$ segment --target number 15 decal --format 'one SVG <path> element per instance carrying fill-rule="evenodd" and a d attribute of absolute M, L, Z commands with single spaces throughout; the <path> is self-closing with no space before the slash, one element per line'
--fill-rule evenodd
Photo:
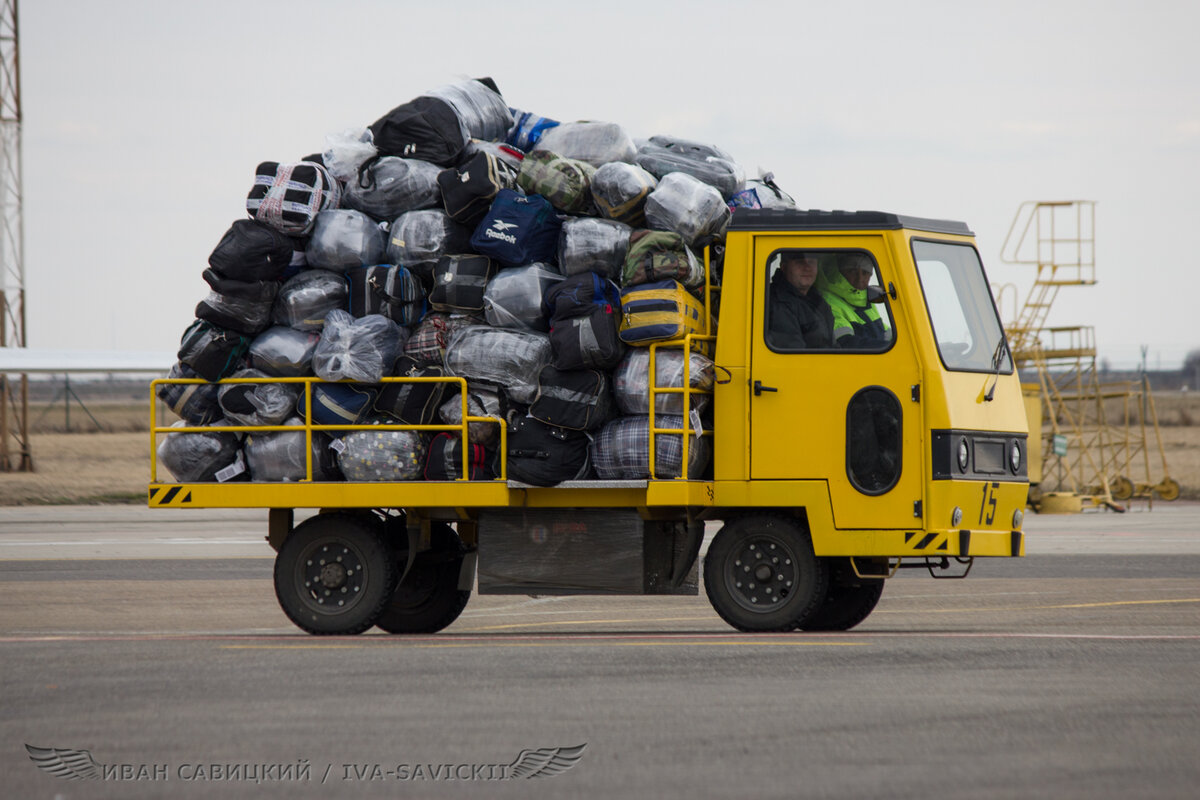
<path fill-rule="evenodd" d="M 995 482 L 983 484 L 983 495 L 979 520 L 981 524 L 991 525 L 994 520 L 997 508 L 997 498 L 995 492 L 999 487 L 999 483 Z"/>

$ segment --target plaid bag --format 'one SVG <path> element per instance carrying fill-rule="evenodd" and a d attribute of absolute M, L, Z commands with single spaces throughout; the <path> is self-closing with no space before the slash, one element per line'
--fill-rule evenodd
<path fill-rule="evenodd" d="M 482 325 L 484 320 L 474 316 L 464 315 L 453 315 L 437 312 L 430 312 L 424 316 L 405 343 L 403 349 L 405 355 L 409 356 L 420 365 L 436 365 L 440 367 L 444 361 L 446 347 L 452 335 L 461 328 L 471 325 Z"/>
<path fill-rule="evenodd" d="M 341 192 L 340 185 L 320 164 L 304 161 L 293 163 L 263 162 L 258 165 L 253 186 L 247 197 L 246 208 L 250 217 L 290 236 L 303 236 L 310 232 L 320 211 L 337 208 L 340 203 Z"/>
<path fill-rule="evenodd" d="M 620 417 L 605 425 L 592 441 L 591 448 L 592 465 L 599 479 L 622 479 L 631 480 L 651 478 L 649 464 L 649 415 Z M 679 434 L 660 434 L 655 435 L 655 462 L 653 479 L 679 478 L 682 473 L 682 440 Z M 710 454 L 709 438 L 700 436 L 692 429 L 689 449 L 688 478 L 699 478 L 707 465 Z M 655 425 L 661 429 L 691 429 L 680 416 L 659 414 Z"/>
<path fill-rule="evenodd" d="M 550 151 L 535 150 L 524 157 L 517 180 L 518 186 L 528 194 L 542 195 L 557 209 L 569 214 L 579 214 L 588 210 L 591 204 L 590 183 L 597 169 L 584 161 L 564 158 Z"/>
<path fill-rule="evenodd" d="M 456 480 L 462 477 L 463 451 L 460 436 L 449 432 L 443 432 L 436 435 L 430 444 L 424 474 L 425 480 L 436 481 Z M 483 446 L 478 444 L 468 444 L 468 480 L 490 480 L 495 478 L 494 460 Z"/>
<path fill-rule="evenodd" d="M 449 373 L 503 389 L 512 402 L 522 404 L 530 404 L 536 393 L 538 376 L 542 367 L 551 362 L 552 352 L 548 335 L 538 332 L 486 326 L 474 326 L 461 329 L 455 333 L 448 344 L 444 363 Z"/>

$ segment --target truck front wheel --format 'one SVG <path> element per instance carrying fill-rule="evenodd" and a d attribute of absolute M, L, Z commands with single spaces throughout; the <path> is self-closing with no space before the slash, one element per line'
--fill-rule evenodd
<path fill-rule="evenodd" d="M 329 513 L 312 517 L 295 528 L 282 544 L 275 562 L 274 579 L 277 597 L 284 612 L 297 626 L 310 633 L 322 635 L 345 635 L 361 633 L 374 625 L 395 590 L 397 574 L 394 558 L 382 535 L 380 527 L 364 517 L 349 514 Z"/>
<path fill-rule="evenodd" d="M 810 537 L 797 521 L 774 515 L 752 515 L 729 521 L 714 537 L 704 561 L 704 576 L 706 592 L 715 611 L 732 626 L 743 631 L 789 631 L 801 626 L 815 612 L 826 595 L 828 583 L 828 567 L 824 560 L 815 557 Z"/>

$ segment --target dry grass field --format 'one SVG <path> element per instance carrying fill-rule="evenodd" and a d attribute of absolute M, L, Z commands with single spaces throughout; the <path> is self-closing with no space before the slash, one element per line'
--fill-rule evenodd
<path fill-rule="evenodd" d="M 145 503 L 145 489 L 150 473 L 150 449 L 147 404 L 127 401 L 89 402 L 86 413 L 73 405 L 68 418 L 64 405 L 31 407 L 31 440 L 35 469 L 34 473 L 0 472 L 0 505 L 126 503 Z M 1182 498 L 1200 499 L 1200 392 L 1161 393 L 1154 397 L 1169 475 L 1180 484 Z M 1151 429 L 1148 433 L 1149 477 L 1154 482 L 1164 476 L 1158 448 Z M 175 417 L 159 405 L 159 424 L 169 424 Z M 1116 424 L 1122 411 L 1110 411 L 1110 421 Z M 1144 479 L 1135 474 L 1134 481 Z"/>

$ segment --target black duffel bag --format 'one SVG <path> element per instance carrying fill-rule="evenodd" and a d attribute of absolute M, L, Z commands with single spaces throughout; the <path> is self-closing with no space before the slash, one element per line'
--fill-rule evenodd
<path fill-rule="evenodd" d="M 510 426 L 507 437 L 507 478 L 536 486 L 550 486 L 569 480 L 585 479 L 590 474 L 589 449 L 589 437 L 584 433 L 546 424 L 530 416 L 516 419 Z"/>

